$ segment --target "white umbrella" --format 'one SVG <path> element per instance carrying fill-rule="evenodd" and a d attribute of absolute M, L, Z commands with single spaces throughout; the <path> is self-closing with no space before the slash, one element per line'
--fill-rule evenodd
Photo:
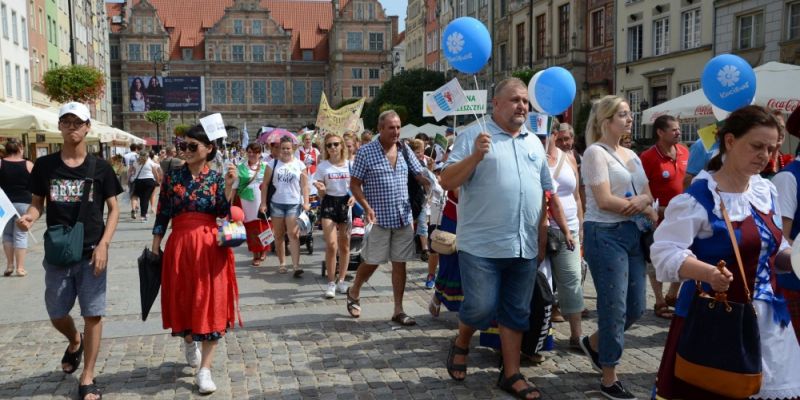
<path fill-rule="evenodd" d="M 400 138 L 413 138 L 418 132 L 419 134 L 419 127 L 413 124 L 407 124 L 402 127 L 400 133 Z"/>
<path fill-rule="evenodd" d="M 774 109 L 778 109 L 787 114 L 792 112 L 800 103 L 800 66 L 775 62 L 770 62 L 754 68 L 756 75 L 756 91 L 754 104 Z M 651 125 L 659 115 L 671 115 L 681 120 L 694 119 L 714 119 L 712 108 L 710 103 L 703 93 L 702 89 L 700 89 L 673 99 L 643 111 L 642 124 Z"/>

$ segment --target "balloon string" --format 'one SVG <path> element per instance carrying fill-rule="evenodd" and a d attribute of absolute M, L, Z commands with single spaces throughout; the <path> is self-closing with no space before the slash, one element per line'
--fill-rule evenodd
<path fill-rule="evenodd" d="M 485 113 L 479 118 L 475 110 L 471 106 L 474 117 L 475 115 L 476 120 L 481 128 L 483 132 L 488 133 L 486 126 L 487 126 L 485 119 Z M 474 83 L 475 83 L 476 90 L 480 90 L 477 79 L 476 74 L 473 74 Z M 481 124 L 481 119 L 483 122 L 483 124 Z"/>

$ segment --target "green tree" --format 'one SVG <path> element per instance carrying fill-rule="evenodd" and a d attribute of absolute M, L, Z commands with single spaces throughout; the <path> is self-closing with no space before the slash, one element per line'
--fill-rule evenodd
<path fill-rule="evenodd" d="M 82 65 L 71 65 L 67 66 L 62 66 L 48 70 L 43 77 L 43 84 L 45 91 L 51 100 L 61 103 L 65 103 L 71 101 L 75 101 L 83 103 L 94 103 L 98 98 L 102 96 L 105 83 L 105 77 L 103 72 L 93 67 Z"/>
<path fill-rule="evenodd" d="M 526 68 L 524 69 L 518 70 L 513 72 L 511 76 L 521 79 L 527 86 L 534 75 L 540 70 L 534 70 Z"/>
<path fill-rule="evenodd" d="M 397 113 L 401 120 L 401 124 L 405 125 L 407 123 L 409 116 L 408 110 L 406 106 L 399 104 L 385 103 L 379 108 L 379 113 L 389 110 L 393 110 Z"/>
<path fill-rule="evenodd" d="M 176 136 L 181 137 L 191 128 L 190 125 L 184 124 L 178 124 L 173 128 L 173 132 Z"/>
<path fill-rule="evenodd" d="M 165 124 L 170 118 L 170 114 L 168 111 L 158 110 L 152 110 L 145 113 L 145 119 L 149 122 L 156 124 L 156 137 L 157 145 L 160 146 L 161 145 L 160 136 L 160 128 L 161 124 Z"/>
<path fill-rule="evenodd" d="M 433 91 L 446 83 L 444 73 L 420 69 L 404 70 L 390 79 L 383 84 L 377 96 L 370 102 L 365 104 L 362 114 L 365 127 L 374 130 L 377 126 L 377 119 L 381 109 L 386 104 L 405 106 L 407 117 L 402 122 L 406 124 L 422 125 L 428 122 L 436 122 L 431 118 L 422 118 L 422 95 L 424 91 Z"/>

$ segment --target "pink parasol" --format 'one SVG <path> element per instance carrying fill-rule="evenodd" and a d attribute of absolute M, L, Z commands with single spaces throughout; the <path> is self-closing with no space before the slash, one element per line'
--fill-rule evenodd
<path fill-rule="evenodd" d="M 263 143 L 274 144 L 280 142 L 281 138 L 286 137 L 291 138 L 293 144 L 297 145 L 299 142 L 296 136 L 287 130 L 282 128 L 277 128 L 259 138 L 259 141 Z"/>

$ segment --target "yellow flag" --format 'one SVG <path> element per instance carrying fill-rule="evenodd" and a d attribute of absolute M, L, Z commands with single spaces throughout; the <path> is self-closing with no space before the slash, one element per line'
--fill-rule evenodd
<path fill-rule="evenodd" d="M 706 151 L 710 151 L 716 141 L 716 136 L 718 129 L 717 125 L 718 124 L 714 123 L 698 130 L 698 134 L 706 150 Z"/>

